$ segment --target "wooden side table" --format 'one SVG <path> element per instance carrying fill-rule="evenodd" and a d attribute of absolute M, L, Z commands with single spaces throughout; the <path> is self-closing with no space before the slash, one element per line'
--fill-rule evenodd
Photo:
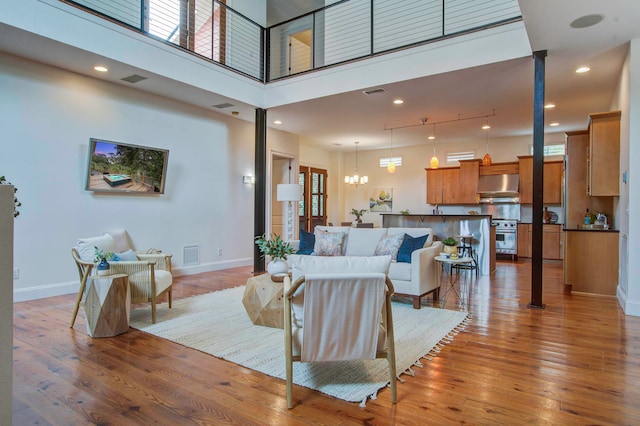
<path fill-rule="evenodd" d="M 87 333 L 94 338 L 115 336 L 127 332 L 129 328 L 131 298 L 127 274 L 102 275 L 95 275 L 88 278 L 84 307 L 86 316 Z"/>
<path fill-rule="evenodd" d="M 282 329 L 284 328 L 284 282 L 273 282 L 269 274 L 262 274 L 248 279 L 242 301 L 246 311 L 253 324 Z"/>

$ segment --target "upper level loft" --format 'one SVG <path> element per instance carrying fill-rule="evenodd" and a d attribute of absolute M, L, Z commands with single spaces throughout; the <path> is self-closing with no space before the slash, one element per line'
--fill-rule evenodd
<path fill-rule="evenodd" d="M 260 82 L 267 83 L 285 78 L 335 66 L 514 22 L 522 19 L 517 0 L 359 0 L 343 0 L 285 22 L 266 28 L 218 0 L 61 0 L 148 36 L 189 52 Z"/>

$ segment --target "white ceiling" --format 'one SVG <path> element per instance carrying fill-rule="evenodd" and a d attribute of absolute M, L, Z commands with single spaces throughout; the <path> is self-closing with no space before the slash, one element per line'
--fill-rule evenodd
<path fill-rule="evenodd" d="M 388 147 L 391 134 L 383 128 L 419 124 L 419 118 L 426 117 L 430 123 L 495 113 L 490 119 L 490 138 L 497 138 L 532 134 L 533 108 L 533 59 L 527 57 L 509 61 L 386 85 L 384 94 L 365 96 L 360 90 L 272 108 L 268 112 L 268 122 L 278 117 L 284 124 L 269 126 L 300 135 L 312 143 L 331 150 L 353 150 L 353 141 L 361 140 L 360 150 Z M 611 103 L 630 40 L 640 37 L 640 0 L 519 0 L 532 51 L 547 50 L 546 67 L 546 101 L 556 103 L 556 108 L 545 112 L 545 122 L 558 121 L 560 126 L 544 130 L 551 132 L 561 132 L 586 128 L 588 113 L 608 110 Z M 78 73 L 94 76 L 87 71 L 100 59 L 94 53 L 79 50 L 0 24 L 0 50 L 30 58 Z M 212 105 L 229 102 L 236 106 L 218 111 L 226 115 L 238 110 L 240 119 L 253 121 L 255 107 L 125 65 L 109 62 L 118 68 L 101 78 L 121 84 L 120 77 L 136 73 L 150 77 L 143 86 L 145 90 L 191 104 L 217 111 Z M 479 128 L 483 120 L 471 120 L 436 126 L 438 142 L 484 139 L 485 135 Z M 268 0 L 269 23 L 278 22 L 318 8 L 317 1 Z M 426 134 L 433 132 L 431 125 L 393 130 L 394 146 L 426 143 Z M 573 20 L 588 14 L 603 14 L 603 22 L 589 28 L 574 29 L 569 26 Z M 593 69 L 588 73 L 578 75 L 573 71 L 577 66 L 587 64 Z M 402 98 L 406 102 L 399 107 L 391 104 L 394 98 Z"/>

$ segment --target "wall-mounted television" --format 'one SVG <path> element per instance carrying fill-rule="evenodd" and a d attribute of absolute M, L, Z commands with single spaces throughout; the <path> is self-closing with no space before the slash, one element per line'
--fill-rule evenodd
<path fill-rule="evenodd" d="M 85 190 L 104 192 L 119 192 L 157 194 L 163 194 L 164 192 L 169 150 L 155 148 L 91 138 L 89 148 L 88 169 Z"/>

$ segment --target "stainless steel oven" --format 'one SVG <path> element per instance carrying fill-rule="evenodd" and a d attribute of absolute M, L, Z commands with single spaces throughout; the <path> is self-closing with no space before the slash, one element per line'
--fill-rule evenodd
<path fill-rule="evenodd" d="M 517 255 L 517 220 L 511 219 L 492 219 L 492 225 L 496 227 L 496 253 L 501 254 L 508 254 L 513 256 Z"/>

